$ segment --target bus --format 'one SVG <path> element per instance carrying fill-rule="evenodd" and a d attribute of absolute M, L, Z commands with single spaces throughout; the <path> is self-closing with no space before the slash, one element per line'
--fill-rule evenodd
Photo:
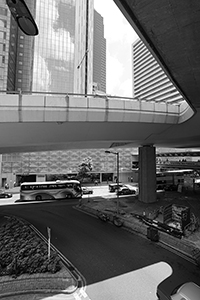
<path fill-rule="evenodd" d="M 23 201 L 29 201 L 34 200 L 38 201 L 45 200 L 61 199 L 80 198 L 82 197 L 82 190 L 80 182 L 76 180 L 68 180 L 62 181 L 57 180 L 57 181 L 34 182 L 25 182 L 20 185 L 20 200 Z"/>
<path fill-rule="evenodd" d="M 191 169 L 180 169 L 178 170 L 170 170 L 162 172 L 158 172 L 156 173 L 157 189 L 176 190 L 177 190 L 179 184 L 184 184 L 184 179 L 188 176 L 192 178 L 194 178 L 197 176 L 195 171 Z"/>

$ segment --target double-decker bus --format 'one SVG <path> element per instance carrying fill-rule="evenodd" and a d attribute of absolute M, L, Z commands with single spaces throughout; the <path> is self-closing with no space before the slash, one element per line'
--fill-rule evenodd
<path fill-rule="evenodd" d="M 157 189 L 169 189 L 174 190 L 172 189 L 177 189 L 178 185 L 184 183 L 184 179 L 186 176 L 190 176 L 191 178 L 195 178 L 195 171 L 191 169 L 181 169 L 177 170 L 170 170 L 162 172 L 157 172 L 156 176 L 157 184 Z"/>
<path fill-rule="evenodd" d="M 69 180 L 61 181 L 57 181 L 35 182 L 25 182 L 21 184 L 20 189 L 20 200 L 23 201 L 27 201 L 34 200 L 38 201 L 43 200 L 47 200 L 71 198 L 81 198 L 82 196 L 82 190 L 80 182 L 76 180 Z"/>

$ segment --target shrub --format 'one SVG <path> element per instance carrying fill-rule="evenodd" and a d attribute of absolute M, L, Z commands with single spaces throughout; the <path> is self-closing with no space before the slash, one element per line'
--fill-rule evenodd
<path fill-rule="evenodd" d="M 47 245 L 37 236 L 35 232 L 30 229 L 30 227 L 21 221 L 15 218 L 11 218 L 8 222 L 0 227 L 0 238 L 1 242 L 0 247 L 0 276 L 9 275 L 13 275 L 17 276 L 21 274 L 28 273 L 28 274 L 37 273 L 42 273 L 46 272 L 55 273 L 61 269 L 60 259 L 55 252 L 51 251 L 50 259 L 48 259 L 47 252 Z"/>

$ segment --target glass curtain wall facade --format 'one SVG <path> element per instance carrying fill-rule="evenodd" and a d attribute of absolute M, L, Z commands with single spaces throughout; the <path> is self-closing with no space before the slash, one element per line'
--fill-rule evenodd
<path fill-rule="evenodd" d="M 59 92 L 64 93 L 69 92 L 73 92 L 74 76 L 74 65 L 75 33 L 75 19 L 76 15 L 75 4 L 75 0 L 63 1 L 59 0 L 36 0 L 36 20 L 39 30 L 39 35 L 35 37 L 33 56 L 33 81 L 32 90 L 35 91 Z"/>
<path fill-rule="evenodd" d="M 86 49 L 86 8 L 87 0 L 48 0 L 48 4 L 46 0 L 36 0 L 36 22 L 39 28 L 40 33 L 35 39 L 33 55 L 33 82 L 32 91 L 45 91 L 59 93 L 84 93 L 85 75 L 86 66 L 85 65 L 85 59 L 79 69 L 77 68 L 85 53 Z M 93 0 L 88 2 L 88 52 L 87 56 L 88 86 L 88 91 L 91 91 L 92 81 L 92 74 L 93 40 L 92 38 L 93 28 L 92 24 L 93 20 Z"/>

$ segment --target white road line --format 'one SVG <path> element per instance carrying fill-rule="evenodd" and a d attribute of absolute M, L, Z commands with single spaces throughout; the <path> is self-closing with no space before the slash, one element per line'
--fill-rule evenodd
<path fill-rule="evenodd" d="M 88 296 L 86 292 L 82 289 L 81 289 L 78 294 L 76 291 L 73 295 L 76 300 L 80 300 L 84 298 L 86 300 L 91 300 Z"/>
<path fill-rule="evenodd" d="M 84 290 L 83 289 L 79 292 L 82 294 L 84 298 L 88 298 L 89 300 L 88 296 Z"/>
<path fill-rule="evenodd" d="M 81 297 L 76 293 L 73 294 L 73 295 L 76 300 L 81 300 Z"/>

